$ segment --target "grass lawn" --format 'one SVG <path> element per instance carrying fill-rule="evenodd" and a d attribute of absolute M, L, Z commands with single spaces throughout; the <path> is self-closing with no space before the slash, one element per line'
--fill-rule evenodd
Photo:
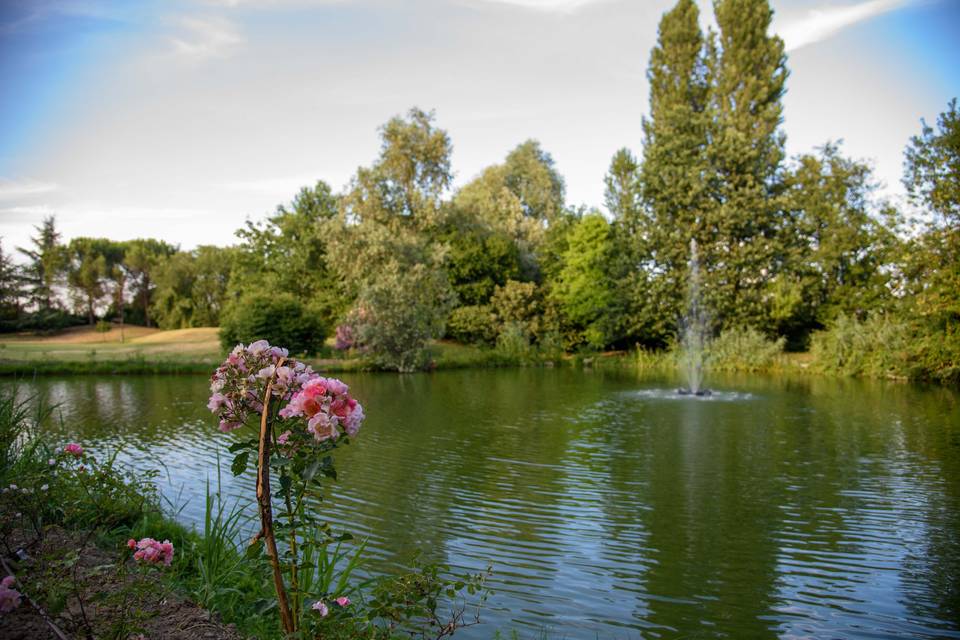
<path fill-rule="evenodd" d="M 91 327 L 74 328 L 53 336 L 0 335 L 0 374 L 63 373 L 208 372 L 222 359 L 217 328 L 203 328 L 168 331 L 128 325 L 122 331 L 115 325 L 110 331 L 102 333 Z"/>
<path fill-rule="evenodd" d="M 187 329 L 167 331 L 136 326 L 125 326 L 122 335 L 119 326 L 114 325 L 110 331 L 101 333 L 90 327 L 78 327 L 50 336 L 0 334 L 0 374 L 14 375 L 92 373 L 187 373 L 210 374 L 223 358 L 216 327 Z M 438 368 L 482 367 L 509 364 L 493 351 L 449 341 L 437 341 L 429 347 Z M 338 372 L 369 368 L 370 364 L 360 359 L 320 358 L 305 358 L 317 371 Z"/>

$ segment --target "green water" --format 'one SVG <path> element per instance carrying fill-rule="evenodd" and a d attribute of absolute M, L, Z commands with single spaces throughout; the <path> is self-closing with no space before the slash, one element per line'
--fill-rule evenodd
<path fill-rule="evenodd" d="M 821 379 L 726 378 L 707 381 L 722 392 L 708 399 L 676 398 L 668 381 L 644 380 L 625 373 L 565 370 L 465 371 L 406 376 L 344 375 L 369 416 L 359 438 L 339 456 L 340 481 L 323 507 L 331 520 L 368 539 L 373 570 L 389 570 L 408 561 L 415 550 L 459 568 L 480 569 L 493 564 L 495 593 L 480 625 L 463 631 L 465 638 L 490 638 L 496 629 L 516 629 L 526 638 L 543 629 L 556 638 L 766 638 L 771 637 L 890 638 L 960 637 L 960 396 L 945 389 Z M 217 451 L 224 455 L 232 436 L 219 435 L 206 408 L 207 381 L 199 377 L 72 378 L 38 380 L 25 386 L 59 405 L 63 423 L 47 427 L 100 453 L 119 446 L 124 460 L 142 468 L 164 468 L 162 489 L 189 522 L 202 519 L 204 481 L 216 473 Z M 230 495 L 253 497 L 253 474 L 223 481 Z"/>

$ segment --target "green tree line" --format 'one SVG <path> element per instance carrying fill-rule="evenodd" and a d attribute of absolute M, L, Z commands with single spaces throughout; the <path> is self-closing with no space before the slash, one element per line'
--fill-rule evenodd
<path fill-rule="evenodd" d="M 643 347 L 658 350 L 675 344 L 686 301 L 690 240 L 700 247 L 703 301 L 714 335 L 747 330 L 794 350 L 813 349 L 818 367 L 850 373 L 958 380 L 960 292 L 960 125 L 954 100 L 936 122 L 907 142 L 904 179 L 911 201 L 899 208 L 879 196 L 870 164 L 845 156 L 839 142 L 827 141 L 814 152 L 786 157 L 782 101 L 789 75 L 783 41 L 770 30 L 773 14 L 767 0 L 718 0 L 714 5 L 717 30 L 702 31 L 695 1 L 681 0 L 662 17 L 648 66 L 650 114 L 637 122 L 644 141 L 639 158 L 626 148 L 615 152 L 606 175 L 605 212 L 567 203 L 564 182 L 550 154 L 535 140 L 525 141 L 462 187 L 452 188 L 451 140 L 432 114 L 415 108 L 380 127 L 381 149 L 372 165 L 359 168 L 340 194 L 321 181 L 302 190 L 263 221 L 246 223 L 233 247 L 181 250 L 156 240 L 117 242 L 86 237 L 62 243 L 51 217 L 38 230 L 21 269 L 0 250 L 0 310 L 5 327 L 41 325 L 65 310 L 88 322 L 111 316 L 168 329 L 219 324 L 224 344 L 269 333 L 305 352 L 315 352 L 332 333 L 339 348 L 361 350 L 384 368 L 412 370 L 428 366 L 427 341 L 443 337 L 523 353 Z"/>

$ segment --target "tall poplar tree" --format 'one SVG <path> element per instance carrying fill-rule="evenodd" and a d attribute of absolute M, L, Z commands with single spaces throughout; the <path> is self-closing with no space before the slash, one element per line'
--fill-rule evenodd
<path fill-rule="evenodd" d="M 664 14 L 659 25 L 657 44 L 652 51 L 647 75 L 650 85 L 650 117 L 643 120 L 644 142 L 643 157 L 639 172 L 643 209 L 625 213 L 623 227 L 632 231 L 635 270 L 646 270 L 648 276 L 633 279 L 646 290 L 637 292 L 634 298 L 649 301 L 645 306 L 655 314 L 639 324 L 654 339 L 661 339 L 674 331 L 684 298 L 690 238 L 704 241 L 708 164 L 707 151 L 710 117 L 708 110 L 710 80 L 705 57 L 705 40 L 699 25 L 699 13 L 695 0 L 680 0 L 673 9 Z"/>
<path fill-rule="evenodd" d="M 787 71 L 783 40 L 769 33 L 773 13 L 767 0 L 716 0 L 715 12 L 719 30 L 719 43 L 710 43 L 708 54 L 712 82 L 710 108 L 712 123 L 708 153 L 710 164 L 709 186 L 712 203 L 708 224 L 704 255 L 708 274 L 704 291 L 718 321 L 725 326 L 744 324 L 763 326 L 767 324 L 768 288 L 778 269 L 777 215 L 785 137 L 780 128 Z"/>

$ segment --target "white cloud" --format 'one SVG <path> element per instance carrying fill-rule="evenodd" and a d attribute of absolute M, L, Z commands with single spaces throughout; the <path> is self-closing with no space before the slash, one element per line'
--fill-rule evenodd
<path fill-rule="evenodd" d="M 276 195 L 287 198 L 296 193 L 303 187 L 314 185 L 320 177 L 319 173 L 315 175 L 302 175 L 263 179 L 232 181 L 224 183 L 220 186 L 229 191 L 265 195 Z"/>
<path fill-rule="evenodd" d="M 51 193 L 59 190 L 59 186 L 53 183 L 43 182 L 28 179 L 24 180 L 17 180 L 0 178 L 0 200 L 11 200 Z"/>
<path fill-rule="evenodd" d="M 787 51 L 793 51 L 825 39 L 850 26 L 888 12 L 894 11 L 916 0 L 868 0 L 850 5 L 822 7 L 809 10 L 802 17 L 775 22 L 774 29 L 784 41 Z"/>
<path fill-rule="evenodd" d="M 200 59 L 226 56 L 232 50 L 245 41 L 239 30 L 232 22 L 221 18 L 196 18 L 192 17 L 183 19 L 179 22 L 186 32 L 183 36 L 172 38 L 171 42 L 176 53 L 187 58 Z"/>
<path fill-rule="evenodd" d="M 512 5 L 530 9 L 551 12 L 571 13 L 583 7 L 592 4 L 596 4 L 605 0 L 479 0 L 481 2 Z"/>

